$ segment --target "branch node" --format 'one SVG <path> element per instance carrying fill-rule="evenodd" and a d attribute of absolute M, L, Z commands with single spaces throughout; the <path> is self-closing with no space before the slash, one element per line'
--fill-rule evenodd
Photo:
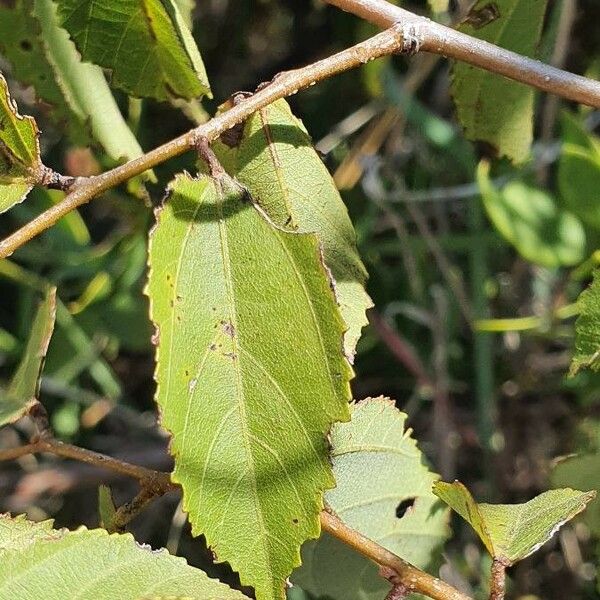
<path fill-rule="evenodd" d="M 398 29 L 402 42 L 399 52 L 410 57 L 420 52 L 425 40 L 425 36 L 422 27 L 414 23 L 397 23 L 394 27 Z"/>
<path fill-rule="evenodd" d="M 397 573 L 389 567 L 381 566 L 379 569 L 379 574 L 390 582 L 393 586 L 386 596 L 385 600 L 405 600 L 411 591 L 408 585 L 401 581 Z"/>
<path fill-rule="evenodd" d="M 42 165 L 39 176 L 38 184 L 49 189 L 53 189 L 62 191 L 69 192 L 77 182 L 78 178 L 63 175 L 44 165 Z"/>
<path fill-rule="evenodd" d="M 217 178 L 222 176 L 226 173 L 210 146 L 210 142 L 207 137 L 199 134 L 194 141 L 194 145 L 200 159 L 204 161 L 207 165 L 211 176 Z"/>

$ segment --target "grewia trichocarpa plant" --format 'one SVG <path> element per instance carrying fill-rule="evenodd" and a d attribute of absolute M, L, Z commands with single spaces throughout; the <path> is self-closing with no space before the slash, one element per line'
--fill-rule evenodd
<path fill-rule="evenodd" d="M 0 458 L 18 489 L 4 492 L 0 522 L 0 599 L 183 599 L 382 598 L 430 597 L 436 599 L 505 598 L 506 570 L 537 551 L 594 499 L 600 476 L 597 447 L 555 465 L 551 489 L 517 504 L 479 503 L 460 481 L 446 482 L 455 432 L 444 418 L 451 383 L 441 377 L 449 359 L 442 342 L 428 348 L 406 342 L 397 323 L 420 322 L 438 342 L 452 319 L 475 341 L 472 358 L 463 357 L 484 387 L 492 331 L 513 337 L 524 330 L 560 336 L 555 327 L 579 314 L 571 375 L 600 368 L 600 280 L 577 301 L 554 303 L 550 312 L 509 319 L 489 319 L 484 271 L 469 297 L 437 234 L 414 202 L 398 212 L 389 202 L 430 184 L 438 159 L 447 173 L 437 181 L 454 183 L 454 171 L 474 190 L 467 254 L 478 269 L 484 237 L 492 234 L 500 254 L 515 257 L 533 273 L 574 274 L 562 297 L 578 294 L 589 281 L 600 229 L 600 141 L 591 133 L 597 122 L 588 107 L 600 108 L 600 83 L 562 70 L 576 13 L 568 0 L 430 1 L 414 7 L 421 16 L 383 0 L 329 0 L 301 5 L 324 23 L 360 24 L 360 42 L 289 71 L 272 67 L 269 82 L 252 81 L 253 93 L 230 89 L 213 94 L 208 75 L 244 67 L 218 58 L 238 43 L 240 20 L 248 20 L 259 55 L 285 43 L 286 20 L 299 13 L 285 2 L 158 0 L 7 0 L 0 2 L 0 176 L 2 306 L 0 352 L 4 379 L 0 401 Z M 405 399 L 390 400 L 385 380 L 365 399 L 352 398 L 353 365 L 369 309 L 373 327 L 416 381 L 412 398 L 431 399 L 439 451 L 431 468 L 406 424 Z M 376 208 L 371 220 L 360 217 L 360 236 L 370 235 L 379 211 L 398 233 L 388 251 L 399 254 L 407 271 L 394 282 L 413 296 L 384 314 L 366 292 L 368 273 L 340 190 L 359 183 L 363 201 Z M 450 508 L 469 524 L 490 556 L 480 562 L 488 574 L 475 584 L 448 567 L 437 577 L 450 531 Z M 66 529 L 51 519 L 62 507 L 51 502 L 77 478 L 110 474 L 97 489 L 98 511 Z M 122 415 L 122 436 L 164 436 L 163 468 L 112 445 L 85 443 L 112 413 Z M 318 108 L 325 129 L 333 129 L 335 115 L 348 116 L 319 149 L 285 98 L 316 92 L 326 81 L 337 101 Z M 165 551 L 135 542 L 133 523 L 153 523 L 152 508 L 167 497 L 179 502 Z M 426 173 L 419 164 L 372 162 L 384 139 L 410 141 L 412 130 L 421 145 L 416 154 L 435 156 Z M 130 357 L 153 348 L 157 426 L 127 404 L 131 394 L 152 394 L 152 373 L 135 374 Z M 343 114 L 348 89 L 337 74 L 360 71 L 372 99 L 360 112 Z M 499 444 L 493 404 L 480 404 L 479 443 L 487 462 Z M 541 118 L 541 143 L 551 141 L 558 114 L 563 144 L 545 163 L 531 147 Z M 450 88 L 455 107 L 423 105 L 417 91 L 433 77 L 430 94 Z M 179 551 L 177 542 L 187 521 L 193 538 L 202 536 L 210 553 Z M 433 257 L 445 283 L 424 291 L 422 271 L 432 270 L 423 256 Z M 15 501 L 35 496 L 23 473 L 44 485 L 49 504 Z M 169 120 L 194 127 L 155 147 Z M 343 27 L 329 28 L 327 47 L 344 47 Z M 584 523 L 590 536 L 600 529 L 590 510 Z M 124 498 L 123 480 L 137 481 L 137 492 Z M 333 178 L 323 160 L 323 152 L 340 165 Z M 452 61 L 450 83 L 431 74 L 445 73 L 446 57 Z M 211 13 L 223 12 L 223 27 L 211 29 Z M 349 136 L 366 125 L 366 133 L 351 149 Z M 571 112 L 557 113 L 558 96 L 571 103 Z M 472 494 L 494 499 L 493 490 L 478 487 Z M 542 119 L 536 112 L 540 90 L 545 93 Z M 433 355 L 434 375 L 420 360 Z M 275 27 L 272 39 L 260 16 Z M 126 384 L 143 380 L 136 393 Z M 453 113 L 465 132 L 450 124 Z"/>

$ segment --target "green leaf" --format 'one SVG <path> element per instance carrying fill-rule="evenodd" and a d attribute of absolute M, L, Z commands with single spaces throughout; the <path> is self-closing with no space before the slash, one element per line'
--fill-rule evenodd
<path fill-rule="evenodd" d="M 323 506 L 322 491 L 334 485 L 325 437 L 333 422 L 348 419 L 349 382 L 352 372 L 342 352 L 343 323 L 322 260 L 315 235 L 290 233 L 276 228 L 227 175 L 216 179 L 181 175 L 170 185 L 170 197 L 161 211 L 150 244 L 150 272 L 148 288 L 152 318 L 157 328 L 157 401 L 161 409 L 162 423 L 172 435 L 171 448 L 175 458 L 174 478 L 184 489 L 184 508 L 189 515 L 194 534 L 204 533 L 219 559 L 229 561 L 245 585 L 254 586 L 258 600 L 283 597 L 285 580 L 300 561 L 300 544 L 320 534 L 319 513 Z"/>
<path fill-rule="evenodd" d="M 428 566 L 448 535 L 448 511 L 430 490 L 438 476 L 428 470 L 409 428 L 405 429 L 406 415 L 396 409 L 394 402 L 386 398 L 363 400 L 353 405 L 351 423 L 336 424 L 331 431 L 331 453 L 337 486 L 325 494 L 327 504 L 348 525 L 419 567 L 424 568 Z M 292 580 L 313 595 L 344 599 L 381 599 L 390 586 L 379 576 L 375 565 L 347 548 L 340 542 L 324 534 L 317 542 L 309 542 L 303 548 L 303 565 L 293 575 Z M 401 518 L 396 517 L 397 506 L 405 504 L 406 511 Z"/>
<path fill-rule="evenodd" d="M 551 473 L 551 482 L 553 487 L 571 487 L 584 490 L 600 491 L 600 454 L 592 454 L 567 457 L 557 462 Z M 600 537 L 600 498 L 596 497 L 590 503 L 582 516 L 585 522 L 596 537 Z"/>
<path fill-rule="evenodd" d="M 560 489 L 548 491 L 523 504 L 499 505 L 476 503 L 467 488 L 456 480 L 454 483 L 437 482 L 434 486 L 434 493 L 445 502 L 471 525 L 483 542 L 491 556 L 509 566 L 529 556 L 550 539 L 559 528 L 585 509 L 587 504 L 596 496 L 595 492 L 582 492 L 571 489 Z"/>
<path fill-rule="evenodd" d="M 352 361 L 361 330 L 367 323 L 365 311 L 373 305 L 364 288 L 367 274 L 356 249 L 356 236 L 343 201 L 328 171 L 313 147 L 311 139 L 300 121 L 295 118 L 285 100 L 280 100 L 250 116 L 241 132 L 234 130 L 222 138 L 227 141 L 215 149 L 228 170 L 245 186 L 274 223 L 289 230 L 316 233 L 323 247 L 324 260 L 332 274 L 341 311 L 348 328 L 344 341 L 345 352 Z"/>
<path fill-rule="evenodd" d="M 600 212 L 597 201 L 598 191 L 600 187 L 600 139 L 586 131 L 573 115 L 564 112 L 562 119 L 562 132 L 563 142 L 558 171 L 558 182 L 560 193 L 566 207 L 577 215 L 589 226 L 600 230 Z"/>
<path fill-rule="evenodd" d="M 35 14 L 40 24 L 48 59 L 52 65 L 57 82 L 70 109 L 77 117 L 81 123 L 89 127 L 94 138 L 100 142 L 110 157 L 116 161 L 130 160 L 139 156 L 143 153 L 139 144 L 123 118 L 114 98 L 111 93 L 101 69 L 93 65 L 83 64 L 73 44 L 64 30 L 59 27 L 54 3 L 50 0 L 35 0 Z"/>
<path fill-rule="evenodd" d="M 19 114 L 16 105 L 10 95 L 7 82 L 0 73 L 0 213 L 4 212 L 23 200 L 40 178 L 43 167 L 40 159 L 39 134 L 35 120 L 28 116 L 24 117 Z"/>
<path fill-rule="evenodd" d="M 0 519 L 0 563 L 11 566 L 0 570 L 0 597 L 24 600 L 62 600 L 76 597 L 82 600 L 139 600 L 143 598 L 179 598 L 189 600 L 245 600 L 245 596 L 210 578 L 202 571 L 188 565 L 184 559 L 169 555 L 166 550 L 154 551 L 148 547 L 137 544 L 131 535 L 110 534 L 102 529 L 90 530 L 82 527 L 76 531 L 51 529 L 53 522 L 33 523 L 22 517 L 13 518 L 4 514 Z"/>
<path fill-rule="evenodd" d="M 94 63 L 111 70 L 112 76 L 111 83 L 130 94 L 139 97 L 152 97 L 162 101 L 176 96 L 188 99 L 211 93 L 203 64 L 194 40 L 173 0 L 113 0 L 109 3 L 99 3 L 92 0 L 58 0 L 59 20 L 71 35 L 84 60 Z"/>
<path fill-rule="evenodd" d="M 560 209 L 554 199 L 544 191 L 529 186 L 519 181 L 512 181 L 499 190 L 494 185 L 489 177 L 489 163 L 481 161 L 477 174 L 478 182 L 484 206 L 489 218 L 499 232 L 523 257 L 532 262 L 550 268 L 579 264 L 584 259 L 586 250 L 586 238 L 584 229 L 579 220 L 572 214 Z"/>
<path fill-rule="evenodd" d="M 596 371 L 600 370 L 600 272 L 595 270 L 592 285 L 579 296 L 578 303 L 580 312 L 576 322 L 575 331 L 575 353 L 571 365 L 569 375 L 573 376 L 585 367 Z"/>
<path fill-rule="evenodd" d="M 532 88 L 462 62 L 456 62 L 453 67 L 452 90 L 459 118 L 469 139 L 489 143 L 500 156 L 506 156 L 517 162 L 523 162 L 528 156 L 533 136 L 533 119 L 535 94 Z M 540 39 L 548 0 L 498 0 L 492 3 L 487 0 L 478 0 L 472 8 L 466 20 L 458 29 L 462 32 L 527 56 L 534 56 Z"/>
<path fill-rule="evenodd" d="M 31 326 L 31 333 L 23 354 L 23 358 L 6 391 L 0 393 L 0 425 L 14 422 L 26 414 L 33 402 L 37 400 L 41 374 L 48 347 L 54 328 L 56 313 L 56 288 L 50 288 L 38 308 Z"/>

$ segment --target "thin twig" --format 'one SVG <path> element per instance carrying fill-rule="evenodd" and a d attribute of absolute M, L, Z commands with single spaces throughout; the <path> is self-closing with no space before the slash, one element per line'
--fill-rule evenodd
<path fill-rule="evenodd" d="M 59 441 L 53 438 L 46 438 L 42 437 L 29 444 L 15 448 L 0 451 L 0 462 L 14 460 L 20 457 L 31 454 L 46 453 L 78 461 L 101 468 L 107 469 L 138 480 L 142 485 L 161 487 L 166 491 L 177 488 L 171 481 L 169 474 L 144 467 L 131 464 L 109 456 Z"/>
<path fill-rule="evenodd" d="M 17 249 L 33 238 L 54 225 L 60 218 L 104 192 L 158 165 L 195 147 L 199 139 L 203 138 L 212 141 L 259 110 L 279 99 L 290 96 L 323 80 L 378 58 L 402 51 L 410 52 L 413 48 L 411 44 L 407 44 L 402 27 L 395 26 L 359 44 L 303 68 L 281 73 L 268 84 L 260 87 L 259 91 L 235 104 L 230 110 L 216 116 L 208 122 L 153 150 L 116 168 L 94 177 L 77 179 L 71 191 L 63 200 L 39 215 L 0 243 L 0 258 L 9 256 Z"/>
<path fill-rule="evenodd" d="M 243 121 L 253 113 L 277 100 L 294 94 L 323 80 L 377 58 L 402 51 L 410 54 L 423 50 L 457 59 L 573 100 L 600 108 L 600 83 L 551 67 L 453 30 L 390 4 L 384 0 L 324 0 L 330 3 L 389 29 L 378 35 L 341 52 L 303 68 L 278 74 L 270 83 L 226 112 L 219 115 L 202 125 L 138 158 L 98 176 L 77 179 L 72 185 L 71 192 L 63 200 L 44 212 L 0 243 L 0 259 L 9 256 L 18 248 L 56 223 L 59 219 L 100 194 L 192 148 L 200 136 L 213 141 L 220 135 Z"/>
<path fill-rule="evenodd" d="M 111 531 L 120 532 L 124 530 L 127 524 L 140 514 L 143 509 L 152 501 L 162 496 L 167 492 L 176 488 L 173 485 L 167 488 L 159 482 L 148 482 L 142 486 L 138 494 L 129 502 L 119 507 L 116 512 L 110 524 Z"/>
<path fill-rule="evenodd" d="M 129 503 L 118 509 L 112 524 L 112 528 L 122 528 L 133 518 L 152 500 L 179 487 L 171 481 L 170 474 L 135 465 L 98 453 L 52 439 L 41 439 L 35 442 L 15 449 L 0 451 L 0 462 L 14 459 L 29 454 L 45 452 L 76 460 L 132 477 L 140 482 L 141 488 L 140 493 Z M 411 592 L 424 594 L 435 600 L 473 600 L 448 584 L 417 568 L 343 523 L 340 519 L 327 511 L 322 511 L 320 517 L 321 524 L 323 529 L 382 567 L 390 569 L 395 573 L 394 585 L 403 585 Z"/>
<path fill-rule="evenodd" d="M 421 50 L 461 61 L 539 89 L 596 108 L 600 108 L 600 82 L 573 74 L 497 46 L 417 15 L 383 0 L 323 0 L 326 2 L 382 27 L 389 27 L 395 23 L 402 24 L 406 30 L 412 29 Z"/>
<path fill-rule="evenodd" d="M 324 510 L 321 514 L 321 526 L 326 531 L 382 567 L 387 567 L 397 574 L 399 581 L 402 581 L 411 592 L 423 594 L 437 600 L 471 600 L 469 597 L 445 582 L 422 571 L 345 524 L 337 517 Z"/>

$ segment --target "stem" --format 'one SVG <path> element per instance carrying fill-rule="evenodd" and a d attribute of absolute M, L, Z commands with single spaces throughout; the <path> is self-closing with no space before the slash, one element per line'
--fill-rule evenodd
<path fill-rule="evenodd" d="M 445 582 L 422 571 L 345 524 L 337 517 L 324 510 L 321 514 L 321 525 L 323 529 L 357 551 L 381 566 L 390 569 L 397 574 L 398 579 L 403 582 L 410 592 L 421 593 L 437 600 L 471 600 L 468 596 L 457 590 Z"/>
<path fill-rule="evenodd" d="M 144 467 L 131 464 L 109 456 L 59 441 L 53 438 L 41 438 L 29 444 L 16 448 L 0 451 L 0 462 L 12 460 L 30 454 L 47 453 L 75 460 L 101 468 L 107 469 L 138 480 L 142 486 L 164 489 L 164 492 L 175 489 L 175 485 L 171 482 L 169 474 Z"/>
<path fill-rule="evenodd" d="M 137 515 L 152 500 L 179 487 L 171 481 L 169 473 L 158 471 L 135 465 L 98 453 L 49 438 L 36 441 L 18 448 L 0 451 L 0 462 L 15 459 L 25 455 L 44 452 L 76 460 L 132 477 L 140 482 L 141 490 L 133 500 L 117 510 L 112 526 L 114 529 L 122 528 Z M 322 528 L 326 531 L 384 568 L 392 571 L 394 575 L 387 578 L 399 589 L 403 586 L 409 591 L 424 594 L 435 600 L 473 600 L 446 583 L 419 569 L 346 525 L 337 517 L 326 511 L 322 511 L 320 517 Z"/>
<path fill-rule="evenodd" d="M 154 484 L 150 483 L 143 485 L 137 495 L 129 502 L 123 505 L 118 508 L 110 525 L 111 532 L 122 532 L 128 523 L 136 517 L 150 502 L 175 488 L 172 486 L 167 489 L 158 482 Z"/>
<path fill-rule="evenodd" d="M 498 559 L 493 559 L 491 570 L 490 591 L 489 600 L 504 600 L 505 596 L 506 563 Z"/>
<path fill-rule="evenodd" d="M 208 122 L 157 148 L 142 156 L 95 177 L 78 179 L 74 184 L 71 192 L 63 200 L 39 215 L 0 243 L 0 258 L 7 257 L 27 242 L 55 224 L 59 219 L 98 195 L 194 147 L 202 137 L 212 142 L 223 133 L 245 120 L 258 110 L 282 98 L 290 96 L 323 80 L 378 58 L 402 51 L 411 52 L 413 47 L 409 42 L 414 38 L 406 37 L 401 26 L 395 26 L 359 44 L 303 68 L 281 73 L 254 94 L 238 102 L 229 110 L 215 117 Z"/>
<path fill-rule="evenodd" d="M 408 29 L 412 27 L 415 37 L 419 39 L 421 50 L 461 61 L 539 89 L 596 108 L 600 108 L 600 83 L 562 70 L 535 60 L 501 48 L 407 11 L 384 0 L 323 0 L 326 2 L 382 27 L 388 27 L 399 22 Z"/>

